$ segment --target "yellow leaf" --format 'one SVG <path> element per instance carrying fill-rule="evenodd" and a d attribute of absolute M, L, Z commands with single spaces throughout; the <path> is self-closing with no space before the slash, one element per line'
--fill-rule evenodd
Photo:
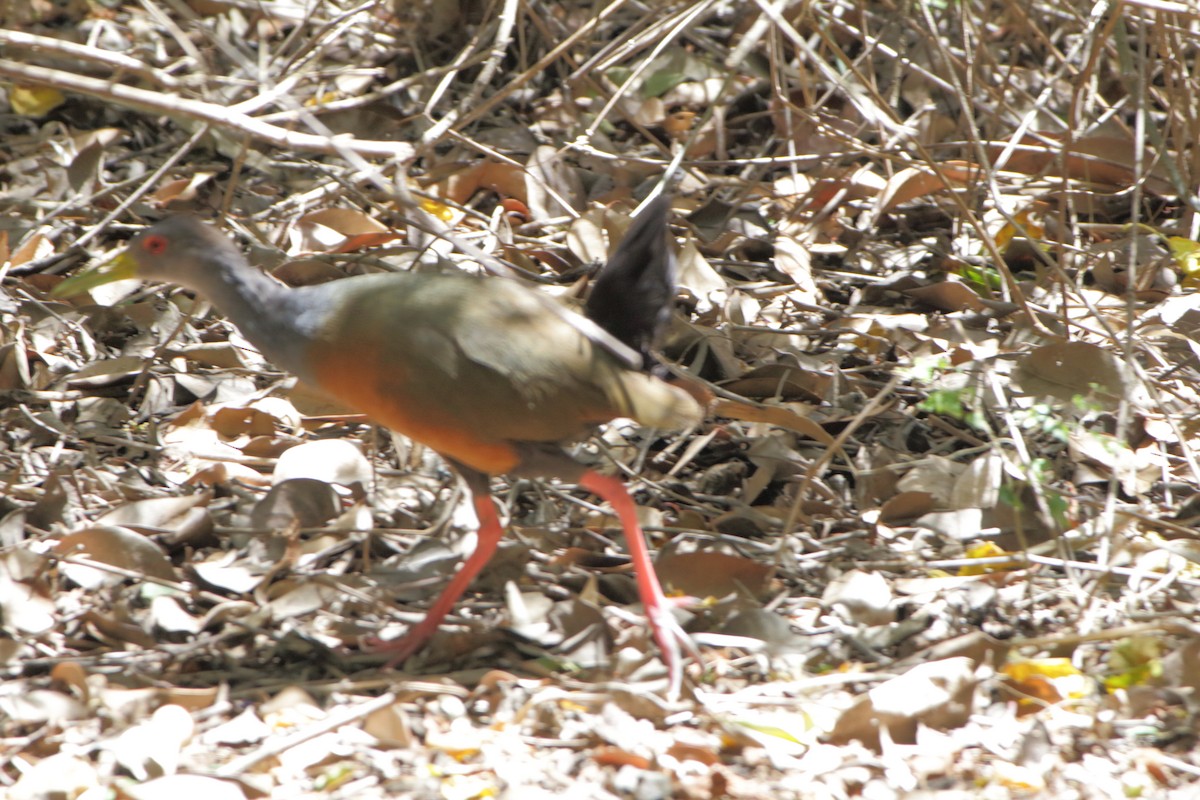
<path fill-rule="evenodd" d="M 1166 238 L 1176 265 L 1186 278 L 1197 278 L 1200 274 L 1200 243 L 1184 237 L 1173 236 Z"/>
<path fill-rule="evenodd" d="M 1023 682 L 1035 677 L 1048 678 L 1057 678 L 1080 675 L 1080 671 L 1074 667 L 1069 658 L 1042 658 L 1010 663 L 1001 668 L 1001 672 L 1018 682 Z"/>
<path fill-rule="evenodd" d="M 48 87 L 34 87 L 15 85 L 9 90 L 9 101 L 12 109 L 16 114 L 29 117 L 42 117 L 66 101 L 65 97 L 59 90 Z"/>
<path fill-rule="evenodd" d="M 993 542 L 987 541 L 969 548 L 966 553 L 967 557 L 973 559 L 979 559 L 994 558 L 1009 554 Z M 962 566 L 958 572 L 959 576 L 974 576 L 988 574 L 1017 567 L 1017 562 L 1010 564 L 992 564 L 973 566 Z"/>
<path fill-rule="evenodd" d="M 1044 227 L 1033 221 L 1031 213 L 1034 209 L 1026 209 L 1013 215 L 1013 223 L 1006 223 L 995 236 L 995 243 L 1001 251 L 1015 238 L 1027 238 L 1033 241 L 1040 241 L 1044 236 Z"/>
<path fill-rule="evenodd" d="M 337 92 L 321 92 L 305 101 L 305 105 L 311 107 L 317 107 L 325 104 L 335 102 L 338 98 Z"/>
<path fill-rule="evenodd" d="M 1161 652 L 1162 648 L 1161 642 L 1150 636 L 1136 636 L 1121 640 L 1108 655 L 1108 666 L 1113 673 L 1104 678 L 1104 683 L 1109 692 L 1147 683 L 1162 674 Z"/>
<path fill-rule="evenodd" d="M 1045 706 L 1057 704 L 1069 699 L 1080 699 L 1094 693 L 1095 681 L 1075 668 L 1067 658 L 1043 658 L 1014 662 L 1003 666 L 1000 672 L 1008 677 L 1013 688 L 1024 696 L 1018 699 L 1019 705 L 1026 710 L 1036 710 Z"/>
<path fill-rule="evenodd" d="M 420 205 L 423 210 L 432 215 L 445 222 L 451 222 L 456 214 L 455 210 L 449 206 L 439 202 L 430 198 L 421 198 Z"/>

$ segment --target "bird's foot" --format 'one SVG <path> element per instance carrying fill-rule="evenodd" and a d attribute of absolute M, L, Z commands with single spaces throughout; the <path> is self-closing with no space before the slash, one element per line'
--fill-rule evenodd
<path fill-rule="evenodd" d="M 678 699 L 682 685 L 684 652 L 699 662 L 701 658 L 698 648 L 691 638 L 682 628 L 671 612 L 672 607 L 687 607 L 694 598 L 669 598 L 661 595 L 659 603 L 653 603 L 646 607 L 647 620 L 653 632 L 654 638 L 658 644 L 668 673 L 668 685 L 667 698 L 671 701 Z"/>

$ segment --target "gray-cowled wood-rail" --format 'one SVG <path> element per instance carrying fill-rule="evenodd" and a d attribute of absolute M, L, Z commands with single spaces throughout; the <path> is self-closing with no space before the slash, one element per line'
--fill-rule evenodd
<path fill-rule="evenodd" d="M 372 420 L 433 448 L 458 470 L 470 490 L 480 524 L 477 546 L 420 622 L 399 639 L 381 646 L 391 654 L 390 667 L 404 660 L 427 641 L 495 551 L 504 531 L 490 496 L 489 477 L 505 473 L 552 477 L 577 484 L 610 503 L 625 532 L 644 609 L 669 671 L 672 695 L 681 683 L 681 646 L 692 647 L 674 618 L 654 570 L 632 501 L 621 480 L 590 470 L 569 456 L 560 445 L 613 418 L 628 417 L 648 426 L 677 429 L 699 422 L 702 409 L 690 394 L 643 371 L 642 361 L 674 295 L 673 261 L 668 231 L 669 199 L 659 197 L 638 215 L 598 281 L 585 318 L 540 293 L 510 280 L 391 272 L 290 289 L 249 265 L 234 244 L 217 229 L 188 216 L 171 217 L 138 234 L 117 259 L 65 281 L 53 292 L 57 297 L 77 294 L 113 280 L 134 277 L 180 284 L 204 295 L 272 362 Z"/>

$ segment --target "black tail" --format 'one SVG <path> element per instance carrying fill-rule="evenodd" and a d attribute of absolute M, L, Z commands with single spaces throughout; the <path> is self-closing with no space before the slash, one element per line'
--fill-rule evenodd
<path fill-rule="evenodd" d="M 593 284 L 585 306 L 585 315 L 618 340 L 642 354 L 645 364 L 650 365 L 650 353 L 669 318 L 676 290 L 676 261 L 671 245 L 668 224 L 671 202 L 670 197 L 662 196 L 649 203 L 633 221 L 612 257 L 599 273 Z"/>

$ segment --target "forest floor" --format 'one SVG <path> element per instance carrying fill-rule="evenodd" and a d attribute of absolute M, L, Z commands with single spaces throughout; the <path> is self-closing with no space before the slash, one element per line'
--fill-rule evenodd
<path fill-rule="evenodd" d="M 1200 15 L 1177 0 L 1088 5 L 1040 0 L 779 0 L 435 0 L 423 3 L 284 0 L 0 3 L 0 794 L 10 798 L 694 798 L 1192 798 L 1200 796 L 1200 419 L 1200 205 Z M 453 472 L 429 449 L 329 407 L 261 357 L 205 299 L 164 285 L 117 283 L 68 302 L 48 295 L 62 277 L 117 254 L 134 231 L 176 211 L 213 219 L 254 263 L 290 283 L 387 270 L 498 273 L 576 304 L 644 198 L 669 192 L 681 286 L 662 357 L 713 395 L 704 423 L 686 432 L 651 431 L 618 420 L 572 448 L 578 459 L 628 480 L 669 592 L 702 599 L 681 618 L 698 648 L 676 699 L 640 609 L 619 527 L 596 498 L 565 484 L 496 477 L 493 489 L 512 533 L 429 646 L 391 672 L 366 641 L 402 635 L 473 546 L 475 517 Z"/>

